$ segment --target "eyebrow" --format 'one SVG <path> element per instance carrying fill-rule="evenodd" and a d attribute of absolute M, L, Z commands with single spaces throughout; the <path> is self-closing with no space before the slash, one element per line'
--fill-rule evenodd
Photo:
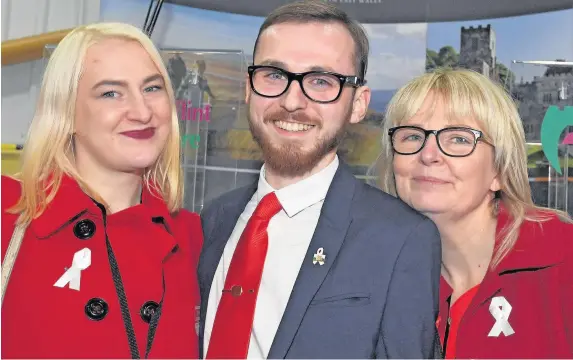
<path fill-rule="evenodd" d="M 123 80 L 104 79 L 96 83 L 91 89 L 95 89 L 101 86 L 116 86 L 127 87 L 127 82 Z M 142 84 L 144 85 L 157 80 L 162 80 L 163 82 L 163 76 L 160 74 L 155 74 L 147 77 L 143 80 Z"/>
<path fill-rule="evenodd" d="M 475 128 L 475 126 L 472 126 L 468 124 L 458 123 L 447 124 L 446 128 L 460 127 L 467 128 Z"/>
<path fill-rule="evenodd" d="M 287 68 L 287 65 L 284 63 L 280 61 L 274 60 L 264 60 L 258 65 L 269 66 L 273 66 L 285 69 Z"/>
<path fill-rule="evenodd" d="M 280 61 L 276 60 L 263 60 L 259 65 L 269 66 L 273 66 L 281 68 L 286 70 L 288 67 L 286 64 Z M 321 72 L 322 71 L 338 73 L 337 71 L 329 67 L 319 66 L 313 66 L 302 72 L 311 71 L 317 71 Z"/>
<path fill-rule="evenodd" d="M 455 123 L 453 124 L 449 124 L 445 126 L 440 129 L 436 129 L 434 130 L 439 130 L 449 128 L 470 128 L 474 129 L 475 127 L 467 124 L 459 123 Z M 400 126 L 412 126 L 427 129 L 427 128 L 420 123 L 416 122 L 417 123 L 411 123 L 405 122 Z"/>

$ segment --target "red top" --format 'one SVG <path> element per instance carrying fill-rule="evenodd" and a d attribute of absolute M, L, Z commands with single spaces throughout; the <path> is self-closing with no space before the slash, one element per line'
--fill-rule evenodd
<path fill-rule="evenodd" d="M 170 214 L 164 202 L 146 190 L 143 191 L 141 204 L 104 217 L 101 210 L 79 187 L 73 179 L 66 177 L 52 202 L 41 216 L 33 220 L 26 232 L 7 287 L 1 311 L 2 358 L 131 358 L 127 336 L 108 258 L 106 239 L 107 234 L 118 264 L 141 357 L 145 356 L 149 325 L 141 310 L 150 309 L 149 300 L 159 304 L 163 299 L 163 306 L 149 358 L 197 358 L 196 310 L 199 300 L 196 267 L 202 242 L 202 233 L 199 216 L 183 210 L 175 216 Z M 15 180 L 2 176 L 2 259 L 7 249 L 17 216 L 6 212 L 20 197 L 20 184 Z M 73 263 L 74 254 L 86 248 L 91 251 L 91 265 L 81 272 L 79 289 L 53 286 Z"/>
<path fill-rule="evenodd" d="M 562 222 L 554 215 L 551 219 L 541 224 L 527 221 L 522 225 L 516 245 L 495 269 L 487 273 L 472 299 L 457 327 L 455 344 L 450 344 L 452 337 L 448 341 L 448 350 L 453 345 L 456 358 L 484 359 L 489 358 L 535 358 L 573 358 L 573 225 Z M 440 291 L 440 313 L 442 319 L 447 318 L 449 307 L 448 299 L 452 293 L 452 288 L 442 279 Z M 498 218 L 498 232 L 508 224 L 508 215 L 503 209 Z M 441 338 L 444 338 L 447 322 L 439 321 L 438 328 Z"/>
<path fill-rule="evenodd" d="M 449 328 L 447 331 L 447 344 L 443 336 L 441 337 L 442 343 L 446 345 L 445 359 L 455 359 L 456 347 L 457 333 L 459 325 L 464 314 L 469 306 L 479 287 L 479 284 L 464 293 L 450 308 L 449 313 L 449 318 L 446 319 L 449 323 Z M 438 318 L 438 326 L 441 318 Z M 440 281 L 445 281 L 442 277 Z"/>

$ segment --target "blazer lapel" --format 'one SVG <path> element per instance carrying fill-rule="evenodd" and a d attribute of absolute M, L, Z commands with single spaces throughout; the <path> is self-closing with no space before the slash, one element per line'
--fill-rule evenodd
<path fill-rule="evenodd" d="M 341 162 L 325 199 L 317 226 L 311 241 L 280 324 L 269 353 L 268 358 L 285 358 L 307 309 L 328 273 L 337 256 L 346 236 L 351 220 L 350 212 L 356 184 L 356 179 L 347 167 Z M 313 264 L 313 257 L 319 248 L 323 248 L 325 257 L 324 265 Z"/>
<path fill-rule="evenodd" d="M 199 347 L 200 353 L 200 357 L 203 358 L 203 343 L 204 327 L 209 296 L 212 283 L 226 244 L 233 231 L 237 221 L 244 209 L 256 190 L 256 183 L 244 189 L 237 197 L 234 201 L 229 201 L 221 205 L 217 213 L 216 218 L 210 221 L 217 221 L 217 225 L 208 239 L 204 239 L 204 247 L 201 254 L 198 269 L 198 275 L 200 282 L 200 293 L 201 297 L 199 338 L 200 342 Z"/>

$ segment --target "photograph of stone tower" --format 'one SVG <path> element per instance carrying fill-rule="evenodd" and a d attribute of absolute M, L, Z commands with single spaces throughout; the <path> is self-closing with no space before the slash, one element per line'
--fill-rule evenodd
<path fill-rule="evenodd" d="M 497 43 L 496 34 L 492 25 L 488 24 L 484 25 L 466 27 L 462 26 L 460 33 L 459 54 L 452 45 L 442 46 L 437 52 L 432 49 L 427 49 L 426 54 L 426 70 L 430 71 L 435 68 L 440 67 L 461 67 L 470 69 L 480 73 L 500 83 L 509 91 L 513 88 L 515 76 L 508 67 L 499 61 L 496 50 Z"/>
<path fill-rule="evenodd" d="M 496 58 L 496 38 L 494 30 L 489 23 L 486 27 L 481 26 L 465 28 L 461 27 L 461 36 L 460 47 L 459 66 L 473 70 L 487 76 L 492 79 L 497 79 Z"/>
<path fill-rule="evenodd" d="M 532 81 L 521 81 L 513 86 L 512 93 L 517 102 L 519 111 L 523 122 L 526 138 L 532 142 L 540 142 L 541 123 L 549 106 L 555 105 L 560 107 L 569 106 L 573 106 L 573 66 L 548 66 L 546 70 L 542 76 L 535 76 Z M 558 60 L 555 62 L 563 62 L 566 60 Z"/>

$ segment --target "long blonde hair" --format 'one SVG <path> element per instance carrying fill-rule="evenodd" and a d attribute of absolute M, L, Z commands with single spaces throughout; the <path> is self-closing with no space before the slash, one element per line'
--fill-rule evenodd
<path fill-rule="evenodd" d="M 434 93 L 443 98 L 448 107 L 449 117 L 456 118 L 472 117 L 481 125 L 486 137 L 495 148 L 494 165 L 501 183 L 500 197 L 492 201 L 501 201 L 511 218 L 510 222 L 500 235 L 501 239 L 492 259 L 491 268 L 496 267 L 513 247 L 518 237 L 521 224 L 526 220 L 541 222 L 547 220 L 551 214 L 555 214 L 565 221 L 570 221 L 569 216 L 563 212 L 537 206 L 533 204 L 527 169 L 527 156 L 525 135 L 515 102 L 501 86 L 475 71 L 464 69 L 439 69 L 414 79 L 398 90 L 388 105 L 382 132 L 382 151 L 377 161 L 375 168 L 379 175 L 379 186 L 387 193 L 397 196 L 393 167 L 393 152 L 388 132 L 390 128 L 400 125 L 415 115 L 428 95 Z"/>
<path fill-rule="evenodd" d="M 183 195 L 182 172 L 180 164 L 180 140 L 178 118 L 170 79 L 160 54 L 148 36 L 132 25 L 120 23 L 98 23 L 78 27 L 65 36 L 49 58 L 43 79 L 33 119 L 23 148 L 21 170 L 15 177 L 22 183 L 22 193 L 20 199 L 9 212 L 21 214 L 17 223 L 27 224 L 40 215 L 53 199 L 59 188 L 63 176 L 67 175 L 75 179 L 88 194 L 103 202 L 100 196 L 90 189 L 77 171 L 74 160 L 72 135 L 74 127 L 75 112 L 78 84 L 82 75 L 85 56 L 88 49 L 95 44 L 108 39 L 120 39 L 137 42 L 145 49 L 162 75 L 172 106 L 171 133 L 164 148 L 155 164 L 144 171 L 144 185 L 164 199 L 170 211 L 175 212 L 181 207 Z"/>

